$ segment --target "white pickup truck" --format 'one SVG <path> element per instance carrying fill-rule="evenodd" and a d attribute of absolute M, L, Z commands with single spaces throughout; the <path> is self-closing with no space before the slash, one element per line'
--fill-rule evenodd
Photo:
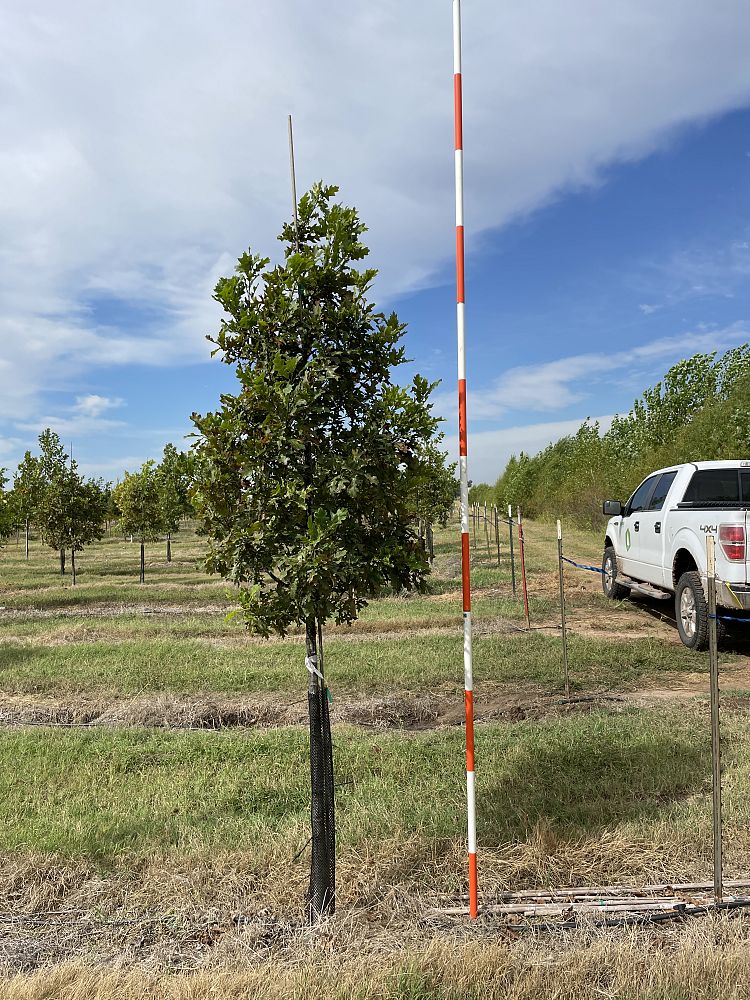
<path fill-rule="evenodd" d="M 750 460 L 687 463 L 656 471 L 640 484 L 625 505 L 613 500 L 604 501 L 603 512 L 611 517 L 607 525 L 602 566 L 604 594 L 618 600 L 632 591 L 663 600 L 674 596 L 677 627 L 683 644 L 694 649 L 706 648 L 708 637 L 708 611 L 706 599 L 706 536 L 711 533 L 716 539 L 717 602 L 721 619 L 717 621 L 717 633 L 723 635 L 725 617 L 740 616 L 750 611 L 750 566 L 747 543 L 750 526 Z"/>

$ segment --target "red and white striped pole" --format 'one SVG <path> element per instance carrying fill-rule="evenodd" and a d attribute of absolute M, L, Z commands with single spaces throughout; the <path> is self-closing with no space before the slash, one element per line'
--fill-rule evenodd
<path fill-rule="evenodd" d="M 463 608 L 466 741 L 467 819 L 469 879 L 469 910 L 471 918 L 476 918 L 478 914 L 474 748 L 474 728 L 470 555 L 467 443 L 465 340 L 465 321 L 463 183 L 462 96 L 461 48 L 461 17 L 460 0 L 453 0 L 454 90 L 455 154 L 457 322 L 459 441 Z"/>

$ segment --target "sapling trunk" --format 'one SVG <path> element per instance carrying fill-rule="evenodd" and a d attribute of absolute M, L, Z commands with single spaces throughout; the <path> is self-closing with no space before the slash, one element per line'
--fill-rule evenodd
<path fill-rule="evenodd" d="M 140 547 L 140 569 L 139 582 L 144 584 L 145 580 L 145 543 L 141 540 Z"/>
<path fill-rule="evenodd" d="M 76 573 L 75 554 L 75 550 L 73 547 L 71 550 L 71 565 L 72 585 L 75 586 L 76 584 Z"/>
<path fill-rule="evenodd" d="M 332 747 L 326 685 L 314 670 L 319 669 L 318 646 L 315 618 L 306 621 L 306 653 L 309 679 L 308 688 L 310 746 L 311 798 L 311 840 L 312 848 L 308 903 L 309 918 L 313 923 L 335 911 L 335 836 Z"/>
<path fill-rule="evenodd" d="M 166 558 L 168 563 L 170 563 L 172 559 L 171 544 L 171 533 L 168 532 L 166 542 Z"/>
<path fill-rule="evenodd" d="M 434 539 L 433 528 L 432 524 L 428 523 L 427 528 L 427 541 L 430 564 L 434 559 Z"/>
<path fill-rule="evenodd" d="M 30 519 L 26 518 L 25 523 L 25 557 L 28 562 L 29 559 L 29 520 Z"/>
<path fill-rule="evenodd" d="M 64 548 L 61 548 L 59 553 L 60 563 L 60 575 L 65 576 L 66 553 Z"/>

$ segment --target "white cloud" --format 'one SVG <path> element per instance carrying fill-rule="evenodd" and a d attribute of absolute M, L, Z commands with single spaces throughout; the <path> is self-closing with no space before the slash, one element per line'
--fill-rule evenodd
<path fill-rule="evenodd" d="M 87 417 L 98 418 L 105 412 L 109 410 L 121 407 L 125 402 L 120 398 L 112 398 L 106 397 L 96 394 L 90 394 L 83 396 L 77 396 L 74 410 L 79 414 Z"/>
<path fill-rule="evenodd" d="M 469 420 L 473 423 L 501 418 L 510 411 L 519 410 L 526 412 L 555 412 L 590 399 L 599 408 L 606 400 L 607 386 L 622 385 L 622 372 L 627 374 L 629 382 L 642 387 L 662 374 L 664 365 L 698 352 L 721 351 L 750 340 L 750 324 L 736 323 L 721 329 L 687 331 L 676 336 L 659 338 L 628 349 L 579 354 L 536 365 L 520 366 L 508 370 L 488 387 L 468 392 L 467 405 Z M 447 419 L 455 408 L 455 396 L 440 392 L 435 398 L 435 410 Z"/>
<path fill-rule="evenodd" d="M 517 455 L 522 451 L 533 455 L 561 437 L 576 433 L 584 418 L 573 419 L 515 426 L 494 430 L 481 431 L 472 435 L 469 444 L 469 476 L 474 483 L 485 482 L 494 483 L 513 454 Z M 613 414 L 591 418 L 599 422 L 602 433 L 609 428 Z M 448 452 L 452 461 L 456 461 L 457 451 L 454 443 Z"/>
<path fill-rule="evenodd" d="M 750 340 L 750 325 L 738 323 L 725 328 L 684 333 L 676 337 L 659 338 L 628 350 L 574 355 L 538 365 L 518 367 L 508 371 L 489 388 L 469 393 L 467 403 L 469 426 L 468 444 L 470 476 L 475 481 L 495 481 L 511 455 L 524 451 L 533 454 L 561 436 L 575 432 L 590 413 L 606 407 L 609 396 L 608 389 L 628 389 L 639 395 L 646 385 L 653 384 L 663 373 L 666 364 L 699 352 L 722 351 Z M 496 421 L 512 411 L 533 412 L 563 411 L 572 406 L 579 406 L 579 416 L 552 421 L 492 429 L 481 428 L 484 421 Z M 446 429 L 455 427 L 455 397 L 442 392 L 434 400 L 436 412 L 446 419 Z M 446 433 L 447 448 L 453 460 L 457 454 L 457 439 L 454 433 Z M 606 431 L 612 415 L 595 417 Z"/>
<path fill-rule="evenodd" d="M 643 292 L 660 296 L 661 301 L 650 304 L 642 304 L 639 308 L 647 315 L 657 310 L 709 296 L 730 299 L 740 290 L 746 287 L 750 272 L 750 243 L 742 238 L 728 243 L 709 246 L 692 246 L 679 249 L 663 260 L 646 261 L 630 279 Z"/>
<path fill-rule="evenodd" d="M 62 5 L 32 0 L 0 10 L 0 135 L 0 229 L 0 417 L 30 419 L 38 413 L 41 388 L 80 390 L 79 374 L 96 366 L 139 362 L 156 365 L 209 358 L 204 334 L 216 330 L 218 312 L 209 295 L 214 281 L 248 244 L 272 253 L 279 222 L 289 214 L 285 114 L 294 111 L 300 190 L 318 176 L 338 182 L 369 224 L 375 264 L 383 268 L 380 292 L 391 295 L 431 283 L 452 255 L 453 232 L 450 5 L 427 0 L 366 2 L 256 0 L 251 4 L 132 0 L 118 6 L 75 0 Z M 478 234 L 540 205 L 565 188 L 599 183 L 607 163 L 643 156 L 683 125 L 745 103 L 750 95 L 750 66 L 746 54 L 750 7 L 741 0 L 712 4 L 643 0 L 608 6 L 597 0 L 500 5 L 479 0 L 464 11 L 468 247 L 479 247 Z M 146 330 L 104 328 L 92 301 L 109 294 L 162 311 Z"/>

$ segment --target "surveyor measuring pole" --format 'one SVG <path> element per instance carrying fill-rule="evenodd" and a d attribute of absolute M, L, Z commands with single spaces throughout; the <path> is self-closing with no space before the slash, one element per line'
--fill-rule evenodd
<path fill-rule="evenodd" d="M 707 554 L 707 586 L 709 629 L 710 703 L 711 717 L 713 810 L 714 886 L 714 901 L 720 904 L 723 895 L 722 872 L 722 816 L 721 783 L 720 714 L 719 687 L 719 673 L 716 623 L 717 619 L 715 561 L 715 536 L 706 534 Z"/>
<path fill-rule="evenodd" d="M 561 522 L 558 518 L 557 523 L 558 555 L 559 579 L 561 614 L 562 645 L 563 651 L 564 678 L 565 694 L 566 698 L 570 697 L 568 656 L 564 586 L 564 571 L 563 560 L 562 529 Z"/>
<path fill-rule="evenodd" d="M 456 254 L 457 322 L 458 390 L 459 456 L 461 519 L 465 705 L 466 733 L 466 762 L 469 905 L 470 916 L 476 919 L 478 912 L 474 751 L 474 723 L 470 565 L 466 394 L 464 244 L 463 191 L 462 88 L 461 55 L 461 13 L 460 0 L 452 0 L 453 6 L 454 94 L 455 162 Z"/>

